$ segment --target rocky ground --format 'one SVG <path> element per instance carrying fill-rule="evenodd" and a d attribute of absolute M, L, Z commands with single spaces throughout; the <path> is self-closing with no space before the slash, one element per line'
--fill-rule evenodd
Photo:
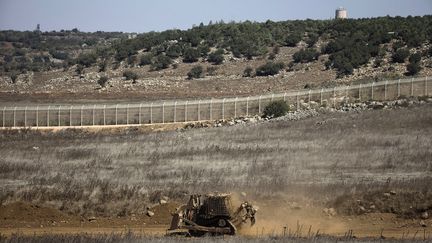
<path fill-rule="evenodd" d="M 77 75 L 74 67 L 43 72 L 30 72 L 20 75 L 15 83 L 11 82 L 10 78 L 6 76 L 0 77 L 0 103 L 25 101 L 42 103 L 55 102 L 103 102 L 109 100 L 124 101 L 135 101 L 194 98 L 225 97 L 243 96 L 292 91 L 308 88 L 330 87 L 349 84 L 366 83 L 379 80 L 404 78 L 407 63 L 392 63 L 389 51 L 383 59 L 383 63 L 378 67 L 374 65 L 375 60 L 371 59 L 369 64 L 355 70 L 353 75 L 338 78 L 335 70 L 326 70 L 325 63 L 328 59 L 328 55 L 321 55 L 317 61 L 309 63 L 300 63 L 287 67 L 275 76 L 261 77 L 243 77 L 243 71 L 247 66 L 255 68 L 269 61 L 265 56 L 249 60 L 226 55 L 224 63 L 216 66 L 202 60 L 198 63 L 188 64 L 176 59 L 177 67 L 159 71 L 150 71 L 148 67 L 127 67 L 126 63 L 121 64 L 118 69 L 109 69 L 103 73 L 98 72 L 96 67 L 86 68 L 84 74 Z M 196 65 L 202 65 L 206 71 L 209 67 L 216 69 L 211 74 L 199 79 L 188 80 L 186 73 Z M 303 46 L 294 47 L 282 47 L 274 60 L 284 62 L 287 66 L 292 60 L 292 55 Z M 418 76 L 432 76 L 432 59 L 424 59 L 420 62 L 423 68 Z M 126 80 L 122 75 L 125 70 L 132 70 L 140 76 L 136 81 Z M 101 76 L 109 77 L 108 85 L 102 88 L 97 82 Z M 423 51 L 427 46 L 422 49 L 412 51 Z"/>
<path fill-rule="evenodd" d="M 303 101 L 300 104 L 300 110 L 296 111 L 290 111 L 284 116 L 275 118 L 269 117 L 262 117 L 257 115 L 246 117 L 239 117 L 230 119 L 202 122 L 198 122 L 186 124 L 184 128 L 177 128 L 180 130 L 194 128 L 216 127 L 240 125 L 255 124 L 270 121 L 270 122 L 285 121 L 293 121 L 302 120 L 310 117 L 317 116 L 323 113 L 330 113 L 334 112 L 339 113 L 344 113 L 361 112 L 366 110 L 393 109 L 397 109 L 403 107 L 415 106 L 417 105 L 432 104 L 432 98 L 425 97 L 419 98 L 412 97 L 414 98 L 406 98 L 389 101 L 369 101 L 352 103 L 344 102 L 340 105 L 336 107 L 330 107 L 322 106 L 316 102 L 312 101 L 307 103 Z M 295 109 L 294 108 L 291 104 L 291 109 Z"/>

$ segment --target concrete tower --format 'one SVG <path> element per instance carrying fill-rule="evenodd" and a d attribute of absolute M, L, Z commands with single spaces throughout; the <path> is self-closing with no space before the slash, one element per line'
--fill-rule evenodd
<path fill-rule="evenodd" d="M 336 8 L 335 17 L 337 19 L 346 19 L 348 17 L 347 10 L 345 8 L 341 7 L 337 9 Z"/>

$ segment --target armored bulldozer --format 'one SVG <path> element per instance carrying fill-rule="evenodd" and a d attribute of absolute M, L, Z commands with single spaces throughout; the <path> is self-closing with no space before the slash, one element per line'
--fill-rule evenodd
<path fill-rule="evenodd" d="M 177 234 L 188 234 L 192 236 L 202 236 L 207 234 L 212 235 L 235 235 L 238 228 L 244 225 L 249 219 L 251 223 L 251 226 L 255 224 L 255 214 L 257 210 L 249 202 L 244 202 L 238 207 L 234 206 L 230 194 L 209 194 L 205 195 L 191 195 L 188 203 L 179 207 L 173 216 L 170 228 L 168 231 L 168 235 Z"/>

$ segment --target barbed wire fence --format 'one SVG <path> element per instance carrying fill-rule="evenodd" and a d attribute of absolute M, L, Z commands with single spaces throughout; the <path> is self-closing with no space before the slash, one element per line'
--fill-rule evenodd
<path fill-rule="evenodd" d="M 41 105 L 21 107 L 2 107 L 0 122 L 2 128 L 49 127 L 59 127 L 63 126 L 72 127 L 120 125 L 135 125 L 186 122 L 227 119 L 245 116 L 261 115 L 265 107 L 272 101 L 281 100 L 286 101 L 292 110 L 299 110 L 302 103 L 316 102 L 323 106 L 337 107 L 348 100 L 357 102 L 373 100 L 377 101 L 392 100 L 405 96 L 429 96 L 431 87 L 429 77 L 392 80 L 348 86 L 343 86 L 310 90 L 306 90 L 257 96 L 230 98 L 198 100 L 156 102 L 148 103 L 93 105 Z"/>

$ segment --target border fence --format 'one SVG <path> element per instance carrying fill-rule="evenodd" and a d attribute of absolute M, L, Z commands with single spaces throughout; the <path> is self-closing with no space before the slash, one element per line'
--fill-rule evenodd
<path fill-rule="evenodd" d="M 104 105 L 41 105 L 21 107 L 5 107 L 1 108 L 0 124 L 2 128 L 43 127 L 70 126 L 70 127 L 116 125 L 132 125 L 216 120 L 245 116 L 257 115 L 261 114 L 268 103 L 278 100 L 285 100 L 293 110 L 299 109 L 302 102 L 316 102 L 322 105 L 336 107 L 347 101 L 388 100 L 396 99 L 403 96 L 428 96 L 432 87 L 429 77 L 416 78 L 383 81 L 365 84 L 289 92 L 283 93 L 246 97 L 215 99 L 179 101 L 169 101 L 163 102 Z"/>

